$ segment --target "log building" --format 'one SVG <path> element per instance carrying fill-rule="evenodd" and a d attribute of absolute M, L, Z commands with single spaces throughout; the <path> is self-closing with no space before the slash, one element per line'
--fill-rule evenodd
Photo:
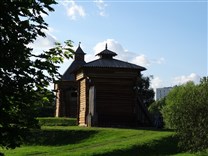
<path fill-rule="evenodd" d="M 137 86 L 138 80 L 141 76 L 141 71 L 147 70 L 144 67 L 133 64 L 119 60 L 113 58 L 117 55 L 115 52 L 108 50 L 106 44 L 106 48 L 102 52 L 98 53 L 99 59 L 92 61 L 86 64 L 83 59 L 81 64 L 72 71 L 70 66 L 69 68 L 63 76 L 72 74 L 75 79 L 73 79 L 73 86 L 72 82 L 66 81 L 62 81 L 57 84 L 58 90 L 59 100 L 56 101 L 56 116 L 70 116 L 71 109 L 74 108 L 70 105 L 72 104 L 71 100 L 73 91 L 77 91 L 77 114 L 73 116 L 77 116 L 77 121 L 80 126 L 129 126 L 146 125 L 151 123 L 148 113 L 146 109 L 139 98 L 137 91 Z M 60 101 L 63 97 L 63 104 L 60 104 Z M 81 52 L 76 51 L 75 55 Z M 82 56 L 84 56 L 84 52 L 82 50 Z M 75 60 L 76 62 L 76 55 Z M 73 89 L 69 88 L 72 87 Z M 65 104 L 68 103 L 69 105 Z"/>
<path fill-rule="evenodd" d="M 75 52 L 74 56 L 74 60 L 70 66 L 68 68 L 63 75 L 61 79 L 61 81 L 56 82 L 54 87 L 56 91 L 56 109 L 55 116 L 58 117 L 77 117 L 77 82 L 76 82 L 74 73 L 71 73 L 75 70 L 79 68 L 85 64 L 86 63 L 84 59 L 85 54 L 79 44 L 79 46 Z"/>

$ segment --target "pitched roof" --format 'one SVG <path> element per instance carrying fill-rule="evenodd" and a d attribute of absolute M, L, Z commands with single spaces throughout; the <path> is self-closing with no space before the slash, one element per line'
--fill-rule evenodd
<path fill-rule="evenodd" d="M 134 64 L 119 60 L 115 59 L 105 59 L 101 58 L 99 59 L 98 59 L 94 61 L 84 64 L 83 67 L 87 67 L 87 68 L 91 67 L 91 68 L 95 67 L 100 68 L 119 68 L 132 69 L 136 69 L 141 71 L 146 70 L 146 68 Z"/>
<path fill-rule="evenodd" d="M 95 60 L 91 62 L 87 63 L 82 67 L 89 67 L 94 68 L 92 67 L 103 68 L 115 68 L 132 69 L 136 69 L 141 71 L 146 70 L 146 68 L 134 64 L 119 60 L 112 58 L 117 55 L 116 53 L 107 49 L 107 43 L 106 46 L 105 50 L 104 50 L 97 54 L 99 57 L 100 55 L 100 59 Z"/>
<path fill-rule="evenodd" d="M 75 52 L 75 54 L 85 54 L 81 48 L 80 46 L 80 44 Z"/>
<path fill-rule="evenodd" d="M 62 76 L 61 79 L 64 80 L 71 81 L 75 81 L 75 76 L 73 72 L 74 71 L 79 68 L 83 66 L 86 62 L 84 61 L 73 61 L 72 63 L 65 72 Z"/>
<path fill-rule="evenodd" d="M 100 58 L 110 58 L 110 59 L 118 54 L 116 54 L 116 53 L 107 49 L 107 43 L 106 46 L 105 50 L 102 51 L 95 56 L 100 56 Z"/>
<path fill-rule="evenodd" d="M 106 50 L 104 50 L 97 54 L 100 58 L 96 60 L 92 61 L 88 63 L 87 63 L 83 60 L 75 59 L 63 75 L 62 78 L 62 80 L 73 81 L 75 81 L 75 77 L 74 72 L 75 71 L 80 68 L 82 67 L 85 68 L 112 68 L 129 69 L 133 69 L 141 71 L 146 70 L 146 68 L 141 66 L 123 61 L 112 58 L 117 55 L 116 53 L 107 49 L 107 44 L 105 49 Z M 79 54 L 83 55 L 85 54 L 81 48 L 80 46 L 76 49 L 75 56 L 77 53 L 77 57 Z"/>
<path fill-rule="evenodd" d="M 80 45 L 79 45 L 76 51 L 75 50 L 75 59 L 65 72 L 62 76 L 61 79 L 64 80 L 71 81 L 75 81 L 75 76 L 73 72 L 75 70 L 79 68 L 85 64 L 86 62 L 84 60 L 84 56 L 85 54 L 81 48 Z M 77 56 L 81 56 L 79 55 L 83 55 L 83 58 L 82 59 L 78 59 L 78 57 L 76 57 Z"/>

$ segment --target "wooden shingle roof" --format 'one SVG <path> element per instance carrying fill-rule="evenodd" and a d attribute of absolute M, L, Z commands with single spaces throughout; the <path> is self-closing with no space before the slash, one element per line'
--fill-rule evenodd
<path fill-rule="evenodd" d="M 70 65 L 63 75 L 62 74 L 61 80 L 66 81 L 75 81 L 75 76 L 73 72 L 74 71 L 81 67 L 85 64 L 87 63 L 84 60 L 84 56 L 85 54 L 81 48 L 80 45 L 79 46 L 75 52 L 75 54 L 74 58 L 75 58 L 71 65 Z"/>
<path fill-rule="evenodd" d="M 75 54 L 81 54 L 85 55 L 84 51 L 82 49 L 80 46 L 80 44 L 75 52 Z"/>
<path fill-rule="evenodd" d="M 146 68 L 134 64 L 119 60 L 115 59 L 106 59 L 100 58 L 100 59 L 84 64 L 83 67 L 92 68 L 116 68 L 131 69 L 136 69 L 141 71 L 146 70 Z"/>
<path fill-rule="evenodd" d="M 136 69 L 142 71 L 147 69 L 141 66 L 123 61 L 112 58 L 117 55 L 116 53 L 107 49 L 107 43 L 106 46 L 105 50 L 104 50 L 97 54 L 97 55 L 101 57 L 100 58 L 96 60 L 90 62 L 83 65 L 83 67 L 92 68 L 94 67 L 99 68 L 115 68 L 132 69 Z"/>
<path fill-rule="evenodd" d="M 84 60 L 84 56 L 83 59 L 80 59 L 79 55 L 83 56 L 86 55 L 85 54 L 81 48 L 80 45 L 75 52 L 75 59 L 69 67 L 65 72 L 62 77 L 62 80 L 67 81 L 75 81 L 75 77 L 74 72 L 79 69 L 82 68 L 111 68 L 128 69 L 132 69 L 140 71 L 142 71 L 146 70 L 146 68 L 138 65 L 112 58 L 117 55 L 116 53 L 107 49 L 107 44 L 105 49 L 106 50 L 104 50 L 97 54 L 100 58 L 96 60 L 86 63 Z"/>
<path fill-rule="evenodd" d="M 75 76 L 73 72 L 74 71 L 79 68 L 83 66 L 83 65 L 87 63 L 84 61 L 73 61 L 72 63 L 68 68 L 63 75 L 62 74 L 61 80 L 70 81 L 75 81 Z"/>
<path fill-rule="evenodd" d="M 95 56 L 98 56 L 103 59 L 111 59 L 118 54 L 116 54 L 116 53 L 107 49 L 107 43 L 106 46 L 105 50 L 102 51 Z"/>

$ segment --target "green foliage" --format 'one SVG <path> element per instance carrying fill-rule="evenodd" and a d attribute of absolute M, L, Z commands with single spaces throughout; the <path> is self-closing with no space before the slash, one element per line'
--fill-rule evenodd
<path fill-rule="evenodd" d="M 34 54 L 28 44 L 33 43 L 38 36 L 46 37 L 45 36 L 44 30 L 47 29 L 47 25 L 41 15 L 53 11 L 52 5 L 57 3 L 53 0 L 0 0 L 0 50 L 1 48 L 0 57 L 0 146 L 7 148 L 14 148 L 22 143 L 23 136 L 26 135 L 29 130 L 33 128 L 38 128 L 38 122 L 35 118 L 35 109 L 40 101 L 40 99 L 45 100 L 47 99 L 48 85 L 56 79 L 60 78 L 60 74 L 58 73 L 59 63 L 63 63 L 63 58 L 68 58 L 72 56 L 72 41 L 65 41 L 66 47 L 58 43 L 57 43 L 55 47 L 47 51 L 38 54 Z"/>
<path fill-rule="evenodd" d="M 162 98 L 162 99 L 155 101 L 148 107 L 149 112 L 154 116 L 155 115 L 160 114 L 162 109 L 165 105 L 165 98 Z"/>
<path fill-rule="evenodd" d="M 55 118 L 53 117 L 41 118 L 40 117 L 38 118 L 40 126 L 76 126 L 77 124 L 77 119 L 75 118 Z"/>
<path fill-rule="evenodd" d="M 139 95 L 143 103 L 146 107 L 149 107 L 150 104 L 154 102 L 154 94 L 155 94 L 153 89 L 151 88 L 150 87 L 150 83 L 152 76 L 148 77 L 147 75 L 147 77 L 141 76 L 142 77 L 138 79 L 138 85 L 137 83 L 138 91 Z"/>
<path fill-rule="evenodd" d="M 208 83 L 207 78 L 202 78 L 200 85 L 195 85 L 192 81 L 184 85 L 176 87 L 169 93 L 166 99 L 167 104 L 162 110 L 163 116 L 165 121 L 166 127 L 176 129 L 178 136 L 179 134 L 180 142 L 179 144 L 184 150 L 195 151 L 203 150 L 208 148 L 208 114 L 207 116 L 208 108 Z"/>
<path fill-rule="evenodd" d="M 154 126 L 158 128 L 163 128 L 164 125 L 161 111 L 164 106 L 166 105 L 165 100 L 165 98 L 163 98 L 161 99 L 156 101 L 151 104 L 148 108 L 149 111 L 151 115 L 152 119 L 153 122 L 154 120 Z"/>
<path fill-rule="evenodd" d="M 55 109 L 55 97 L 53 92 L 51 91 L 47 91 L 43 94 L 45 95 L 41 94 L 39 94 L 39 99 L 40 100 L 36 101 L 36 107 L 35 109 L 36 115 L 34 116 L 39 117 L 54 117 Z"/>

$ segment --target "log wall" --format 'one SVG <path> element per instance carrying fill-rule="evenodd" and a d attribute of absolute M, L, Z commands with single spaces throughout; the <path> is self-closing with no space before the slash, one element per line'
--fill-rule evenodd
<path fill-rule="evenodd" d="M 130 79 L 119 79 L 121 80 L 113 79 L 93 79 L 96 89 L 96 101 L 98 120 L 98 125 L 102 126 L 117 125 L 130 125 L 135 124 L 136 120 L 135 119 L 135 105 L 134 94 L 133 90 L 134 82 Z"/>
<path fill-rule="evenodd" d="M 87 94 L 87 86 L 86 81 L 87 81 L 86 79 L 82 79 L 80 82 L 80 87 L 79 91 L 80 89 L 79 98 L 79 103 L 80 101 L 79 108 L 79 125 L 82 126 L 86 126 L 86 111 L 87 97 L 86 98 Z"/>
<path fill-rule="evenodd" d="M 88 90 L 90 86 L 94 86 L 96 90 L 96 104 L 95 102 L 96 107 L 95 111 L 96 115 L 96 126 L 136 126 L 138 119 L 138 109 L 136 101 L 136 94 L 134 89 L 136 84 L 137 77 L 141 74 L 137 70 L 125 69 L 95 68 L 91 69 L 87 68 L 88 69 L 84 69 L 77 74 L 76 79 L 79 83 L 79 118 L 78 118 L 80 126 L 88 126 L 88 117 L 90 116 L 89 111 L 89 90 Z"/>
<path fill-rule="evenodd" d="M 77 84 L 75 82 L 69 81 L 61 81 L 56 84 L 55 83 L 56 97 L 56 109 L 55 116 L 58 117 L 77 117 L 77 97 L 75 97 L 73 96 L 77 88 Z"/>

